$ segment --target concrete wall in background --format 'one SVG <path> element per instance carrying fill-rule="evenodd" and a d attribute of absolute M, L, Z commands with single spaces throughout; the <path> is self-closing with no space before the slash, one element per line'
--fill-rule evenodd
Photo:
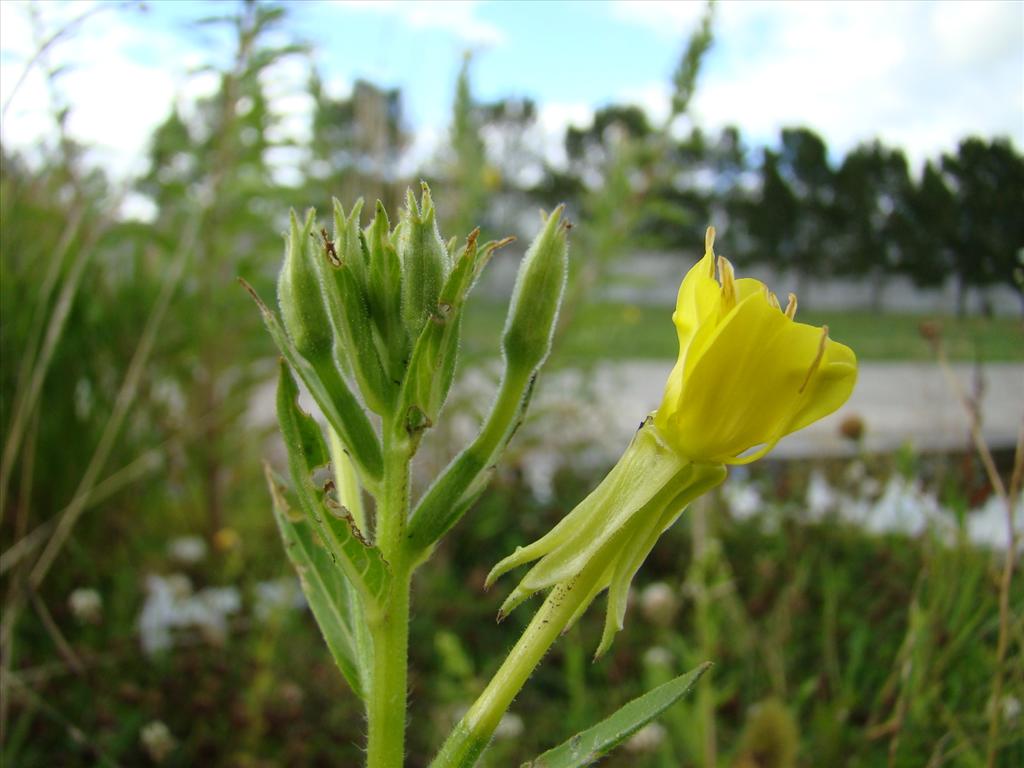
<path fill-rule="evenodd" d="M 941 288 L 917 288 L 910 279 L 902 276 L 889 277 L 877 283 L 869 279 L 837 278 L 800 280 L 794 273 L 783 273 L 765 265 L 736 265 L 739 276 L 755 276 L 775 291 L 784 305 L 788 292 L 797 292 L 801 309 L 864 310 L 911 314 L 954 314 L 956 310 L 956 290 L 954 281 L 949 278 Z M 604 298 L 628 303 L 673 306 L 681 278 L 694 262 L 694 257 L 673 253 L 641 252 L 621 261 L 616 273 L 618 279 L 604 291 Z M 485 272 L 477 289 L 494 300 L 510 296 L 521 252 L 514 247 L 498 252 Z M 983 313 L 986 305 L 996 315 L 1020 315 L 1021 303 L 1016 293 L 1007 286 L 999 285 L 983 290 L 969 289 L 967 295 L 967 311 L 971 316 Z M 570 259 L 580 257 L 570 249 Z"/>

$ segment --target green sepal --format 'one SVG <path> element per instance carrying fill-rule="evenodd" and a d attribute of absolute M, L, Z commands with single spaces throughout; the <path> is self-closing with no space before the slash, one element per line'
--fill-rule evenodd
<path fill-rule="evenodd" d="M 401 226 L 395 231 L 399 234 L 397 250 L 402 269 L 401 292 L 401 312 L 403 323 L 410 338 L 417 339 L 423 327 L 436 306 L 449 269 L 449 257 L 438 230 L 435 208 L 427 184 L 422 183 L 421 201 L 418 206 L 411 190 L 407 192 L 407 205 L 403 212 Z"/>
<path fill-rule="evenodd" d="M 365 700 L 369 685 L 369 676 L 372 669 L 372 646 L 360 596 L 342 571 L 338 567 L 305 517 L 289 503 L 287 491 L 281 479 L 265 463 L 264 470 L 273 501 L 274 515 L 287 554 L 298 575 L 301 587 L 331 654 L 345 679 L 358 697 Z"/>
<path fill-rule="evenodd" d="M 595 659 L 604 655 L 610 648 L 616 634 L 623 629 L 629 591 L 633 579 L 661 536 L 681 515 L 692 502 L 725 480 L 726 472 L 723 465 L 693 465 L 680 491 L 676 485 L 676 495 L 663 505 L 660 498 L 654 503 L 661 508 L 661 513 L 652 525 L 648 525 L 630 537 L 615 561 L 608 583 L 607 609 L 602 637 L 594 655 Z"/>
<path fill-rule="evenodd" d="M 691 691 L 701 677 L 712 666 L 708 661 L 695 669 L 668 682 L 629 702 L 607 718 L 591 728 L 577 734 L 562 744 L 523 764 L 520 768 L 582 768 L 595 763 Z"/>
<path fill-rule="evenodd" d="M 277 400 L 277 414 L 288 455 L 290 472 L 301 510 L 319 536 L 335 564 L 358 590 L 369 611 L 377 609 L 386 595 L 390 578 L 388 567 L 379 550 L 367 541 L 349 513 L 339 506 L 332 507 L 326 498 L 326 494 L 315 487 L 312 476 L 314 470 L 328 462 L 329 453 L 320 428 L 310 416 L 302 411 L 297 402 L 299 390 L 286 363 L 281 361 Z"/>
<path fill-rule="evenodd" d="M 378 199 L 374 220 L 360 236 L 361 247 L 369 264 L 369 279 L 367 292 L 369 312 L 387 352 L 385 356 L 389 378 L 394 382 L 402 381 L 409 354 L 410 340 L 401 318 L 402 286 L 402 266 L 391 234 L 389 219 L 382 203 Z"/>
<path fill-rule="evenodd" d="M 602 574 L 565 628 L 576 621 L 600 592 L 609 588 L 608 608 L 604 630 L 596 657 L 606 652 L 623 623 L 629 586 L 635 574 L 665 529 L 674 522 L 689 503 L 723 481 L 727 472 L 721 464 L 692 463 L 675 453 L 658 434 L 652 419 L 648 418 L 620 460 L 598 487 L 544 537 L 506 557 L 493 568 L 485 583 L 488 587 L 504 573 L 520 565 L 538 560 L 500 607 L 500 619 L 534 593 L 571 580 L 592 562 L 603 562 Z"/>
<path fill-rule="evenodd" d="M 283 356 L 300 377 L 328 421 L 338 434 L 358 467 L 362 479 L 372 490 L 380 482 L 383 472 L 383 463 L 380 442 L 366 414 L 331 360 L 322 358 L 316 366 L 298 352 L 279 320 L 247 282 L 242 278 L 238 279 L 257 304 L 269 333 Z"/>

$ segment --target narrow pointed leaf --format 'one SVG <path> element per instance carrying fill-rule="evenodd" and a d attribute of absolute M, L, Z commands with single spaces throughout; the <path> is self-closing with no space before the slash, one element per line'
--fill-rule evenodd
<path fill-rule="evenodd" d="M 341 570 L 337 568 L 326 549 L 317 539 L 312 527 L 288 503 L 283 485 L 269 467 L 265 466 L 266 479 L 273 499 L 274 515 L 288 556 L 299 576 L 301 587 L 332 656 L 344 677 L 357 696 L 364 700 L 368 686 L 367 676 L 371 667 L 364 653 L 369 644 L 360 641 L 358 633 L 365 630 L 362 607 L 358 595 Z"/>
<path fill-rule="evenodd" d="M 389 577 L 388 567 L 379 550 L 365 540 L 348 512 L 339 507 L 335 510 L 328 508 L 322 493 L 318 491 L 313 482 L 312 475 L 314 469 L 327 463 L 329 454 L 319 427 L 313 419 L 299 408 L 297 401 L 298 389 L 287 365 L 281 362 L 277 402 L 277 413 L 287 450 L 292 479 L 300 507 L 336 564 L 359 591 L 369 610 L 378 606 L 387 590 Z"/>
<path fill-rule="evenodd" d="M 524 764 L 520 768 L 581 768 L 592 764 L 612 750 L 690 691 L 711 665 L 707 661 L 697 668 L 658 687 L 626 704 L 615 713 L 598 724 L 574 736 L 559 746 Z"/>

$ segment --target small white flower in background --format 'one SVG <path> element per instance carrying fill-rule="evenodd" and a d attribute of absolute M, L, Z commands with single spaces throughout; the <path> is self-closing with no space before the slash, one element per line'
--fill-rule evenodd
<path fill-rule="evenodd" d="M 651 722 L 646 725 L 635 733 L 624 745 L 626 750 L 633 753 L 649 753 L 655 751 L 665 740 L 667 732 L 664 726 L 656 722 Z"/>
<path fill-rule="evenodd" d="M 824 514 L 830 511 L 836 506 L 838 499 L 836 492 L 820 470 L 814 470 L 809 478 L 805 501 L 806 506 L 812 520 L 820 520 Z"/>
<path fill-rule="evenodd" d="M 652 646 L 643 654 L 643 664 L 647 667 L 665 668 L 671 666 L 674 660 L 673 653 L 663 646 Z"/>
<path fill-rule="evenodd" d="M 1008 695 L 1004 697 L 1002 701 L 1003 711 L 1002 715 L 1004 720 L 1008 723 L 1013 723 L 1017 720 L 1021 713 L 1022 707 L 1021 701 L 1016 697 Z"/>
<path fill-rule="evenodd" d="M 202 537 L 192 535 L 179 537 L 171 540 L 168 544 L 168 553 L 171 559 L 183 565 L 193 565 L 205 559 L 208 549 L 206 542 Z"/>
<path fill-rule="evenodd" d="M 185 599 L 193 594 L 193 587 L 191 579 L 185 574 L 176 572 L 166 577 L 165 581 L 175 599 Z"/>
<path fill-rule="evenodd" d="M 494 732 L 494 739 L 514 739 L 519 737 L 524 731 L 524 722 L 520 716 L 511 712 L 507 712 L 502 717 Z"/>
<path fill-rule="evenodd" d="M 89 588 L 78 588 L 71 592 L 68 599 L 68 603 L 72 613 L 79 622 L 90 624 L 98 624 L 102 617 L 103 604 L 101 595 L 97 590 Z"/>
<path fill-rule="evenodd" d="M 872 499 L 878 497 L 882 490 L 882 486 L 879 480 L 872 476 L 868 476 L 862 481 L 860 489 L 861 495 L 866 498 Z"/>
<path fill-rule="evenodd" d="M 305 607 L 307 603 L 296 579 L 292 578 L 282 578 L 277 580 L 258 582 L 255 586 L 253 614 L 260 620 L 265 620 L 278 613 L 291 609 L 299 609 Z"/>
<path fill-rule="evenodd" d="M 654 582 L 643 589 L 640 596 L 641 612 L 648 621 L 656 626 L 663 627 L 670 626 L 678 609 L 678 601 L 675 591 L 667 584 L 663 582 Z"/>
<path fill-rule="evenodd" d="M 862 482 L 867 476 L 867 467 L 865 463 L 858 459 L 850 462 L 845 469 L 844 476 L 845 481 L 851 485 L 856 485 Z"/>
<path fill-rule="evenodd" d="M 140 730 L 140 741 L 149 756 L 154 762 L 159 764 L 164 762 L 177 745 L 176 740 L 164 722 L 157 720 L 147 724 Z"/>
<path fill-rule="evenodd" d="M 741 482 L 736 482 L 723 485 L 722 494 L 733 518 L 739 520 L 747 520 L 754 516 L 762 509 L 763 501 L 761 494 L 753 484 Z"/>
<path fill-rule="evenodd" d="M 140 637 L 143 650 L 150 655 L 171 648 L 174 640 L 173 629 L 197 629 L 207 641 L 213 644 L 223 644 L 228 632 L 227 617 L 241 610 L 241 599 L 238 591 L 235 587 L 205 588 L 193 595 L 191 583 L 183 574 L 173 574 L 168 577 L 149 575 L 146 581 L 147 596 L 139 620 Z"/>

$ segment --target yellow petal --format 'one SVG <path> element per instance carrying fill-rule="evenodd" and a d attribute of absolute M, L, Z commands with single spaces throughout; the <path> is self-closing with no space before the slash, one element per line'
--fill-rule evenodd
<path fill-rule="evenodd" d="M 847 346 L 828 338 L 822 362 L 807 384 L 804 401 L 787 426 L 784 434 L 795 432 L 833 412 L 843 405 L 852 393 L 857 377 L 857 364 L 854 352 Z"/>
<path fill-rule="evenodd" d="M 795 323 L 772 305 L 763 290 L 749 295 L 716 327 L 705 326 L 698 329 L 680 375 L 681 383 L 674 413 L 655 420 L 667 425 L 669 437 L 682 454 L 695 460 L 736 461 L 748 449 L 761 445 L 771 446 L 785 434 L 836 409 L 849 394 L 855 372 L 846 348 L 828 340 L 817 370 L 808 379 L 808 372 L 818 358 L 823 331 L 812 326 Z"/>

